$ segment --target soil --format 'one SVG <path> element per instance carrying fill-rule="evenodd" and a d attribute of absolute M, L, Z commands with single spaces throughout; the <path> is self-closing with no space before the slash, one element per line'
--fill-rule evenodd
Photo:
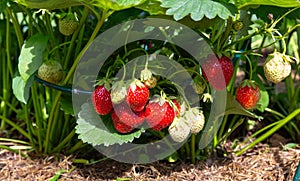
<path fill-rule="evenodd" d="M 10 152 L 6 150 L 0 150 L 0 180 L 48 180 L 52 178 L 52 181 L 59 180 L 77 180 L 81 181 L 100 180 L 185 180 L 208 180 L 215 181 L 232 180 L 236 181 L 240 180 L 255 181 L 263 180 L 278 181 L 289 181 L 293 180 L 296 169 L 300 161 L 300 148 L 290 149 L 283 149 L 281 146 L 271 147 L 265 144 L 261 145 L 255 147 L 242 155 L 238 157 L 234 156 L 226 158 L 220 158 L 208 159 L 205 161 L 199 161 L 194 164 L 180 162 L 172 163 L 161 161 L 143 165 L 119 163 L 113 160 L 107 160 L 90 165 L 72 163 L 76 156 L 51 156 L 44 158 L 28 158 L 22 157 L 18 154 Z"/>

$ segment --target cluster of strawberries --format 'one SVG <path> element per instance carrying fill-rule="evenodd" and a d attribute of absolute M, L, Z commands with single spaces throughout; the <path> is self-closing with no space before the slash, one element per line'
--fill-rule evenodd
<path fill-rule="evenodd" d="M 155 94 L 150 98 L 150 89 L 155 87 L 156 83 L 156 79 L 148 69 L 144 69 L 141 73 L 141 78 L 132 80 L 128 85 L 128 86 L 122 81 L 115 82 L 112 86 L 108 85 L 103 82 L 97 86 L 91 96 L 92 102 L 96 111 L 100 115 L 105 115 L 110 114 L 115 128 L 120 133 L 126 134 L 132 132 L 134 129 L 139 128 L 151 129 L 155 131 L 159 131 L 168 127 L 169 132 L 174 141 L 178 142 L 182 142 L 188 137 L 190 133 L 197 133 L 204 127 L 204 114 L 197 108 L 190 108 L 189 110 L 185 110 L 185 106 L 181 106 L 178 100 L 168 98 L 165 93 L 161 93 L 161 95 Z"/>
<path fill-rule="evenodd" d="M 113 85 L 101 83 L 97 86 L 91 96 L 96 112 L 101 115 L 111 114 L 112 121 L 117 131 L 124 134 L 128 133 L 137 128 L 144 128 L 159 131 L 167 127 L 170 134 L 174 141 L 181 142 L 185 140 L 190 133 L 197 133 L 203 129 L 205 119 L 202 111 L 198 108 L 187 106 L 183 103 L 179 104 L 178 100 L 168 98 L 164 93 L 160 95 L 155 94 L 151 99 L 149 89 L 155 88 L 157 82 L 151 71 L 146 68 L 141 71 L 140 79 L 134 79 L 129 84 L 125 84 L 124 81 L 116 81 Z M 204 79 L 216 90 L 224 90 L 229 83 L 234 73 L 234 68 L 230 59 L 223 54 L 219 59 L 214 55 L 208 57 L 201 67 Z M 236 90 L 236 100 L 246 109 L 254 109 L 260 98 L 260 90 L 258 85 L 252 80 L 245 80 L 239 84 Z M 289 61 L 283 61 L 282 59 L 288 59 L 280 54 L 275 56 L 273 54 L 265 63 L 264 68 L 265 74 L 268 80 L 277 83 L 287 76 L 290 72 Z M 196 93 L 202 94 L 205 88 L 199 79 L 194 81 L 193 87 Z M 277 66 L 281 63 L 287 64 L 286 68 L 281 71 Z"/>

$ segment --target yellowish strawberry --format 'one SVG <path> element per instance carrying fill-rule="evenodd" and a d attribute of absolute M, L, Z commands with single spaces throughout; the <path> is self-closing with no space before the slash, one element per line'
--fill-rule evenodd
<path fill-rule="evenodd" d="M 274 52 L 273 54 L 269 54 L 269 55 L 263 65 L 264 73 L 268 81 L 269 80 L 271 82 L 275 83 L 275 84 L 280 82 L 288 76 L 291 72 L 291 67 L 290 63 L 291 59 L 287 56 L 283 54 L 278 52 Z"/>
<path fill-rule="evenodd" d="M 205 118 L 203 112 L 197 108 L 191 108 L 191 109 L 185 112 L 184 119 L 188 126 L 190 127 L 191 133 L 195 133 L 194 134 L 198 133 L 203 129 L 205 122 Z"/>
<path fill-rule="evenodd" d="M 175 142 L 179 142 L 180 143 L 186 140 L 188 137 L 190 133 L 190 129 L 188 125 L 187 125 L 183 119 L 183 117 L 175 117 L 173 122 L 172 123 L 169 127 L 168 130 L 171 137 Z"/>

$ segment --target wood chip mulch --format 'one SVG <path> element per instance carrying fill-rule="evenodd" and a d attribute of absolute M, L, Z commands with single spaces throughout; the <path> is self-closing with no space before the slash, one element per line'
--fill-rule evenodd
<path fill-rule="evenodd" d="M 0 150 L 0 180 L 48 180 L 57 176 L 58 180 L 80 180 L 78 181 L 91 180 L 173 180 L 188 181 L 192 180 L 223 181 L 232 180 L 237 181 L 241 180 L 246 181 L 263 181 L 267 180 L 274 181 L 292 181 L 295 173 L 296 168 L 300 160 L 300 148 L 290 149 L 284 151 L 279 147 L 269 147 L 265 145 L 257 147 L 238 157 L 217 159 L 209 159 L 204 162 L 198 162 L 194 164 L 183 163 L 179 162 L 175 163 L 167 163 L 162 161 L 144 165 L 137 165 L 120 163 L 112 160 L 108 160 L 91 165 L 76 164 L 72 163 L 73 156 L 50 157 L 35 159 L 24 158 L 17 154 L 4 150 Z"/>

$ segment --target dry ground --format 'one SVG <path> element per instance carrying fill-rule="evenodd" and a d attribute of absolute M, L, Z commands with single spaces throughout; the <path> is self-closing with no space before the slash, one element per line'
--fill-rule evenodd
<path fill-rule="evenodd" d="M 145 165 L 136 165 L 120 163 L 110 160 L 105 161 L 91 165 L 76 164 L 72 163 L 74 156 L 67 156 L 40 158 L 31 159 L 22 157 L 17 154 L 4 150 L 0 150 L 0 180 L 48 180 L 52 178 L 60 171 L 64 170 L 65 172 L 61 174 L 58 180 L 78 180 L 82 181 L 87 180 L 181 180 L 208 180 L 217 181 L 230 180 L 257 181 L 261 180 L 280 181 L 290 181 L 293 177 L 297 166 L 300 160 L 300 148 L 285 150 L 279 147 L 269 147 L 266 145 L 262 145 L 256 147 L 239 157 L 228 158 L 210 159 L 204 162 L 198 162 L 195 164 L 180 163 L 180 162 L 175 163 L 157 162 Z"/>

